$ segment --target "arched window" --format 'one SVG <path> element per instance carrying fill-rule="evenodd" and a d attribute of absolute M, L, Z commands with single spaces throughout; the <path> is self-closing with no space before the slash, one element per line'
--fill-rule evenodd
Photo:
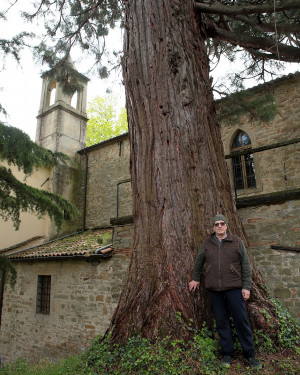
<path fill-rule="evenodd" d="M 71 101 L 71 106 L 77 109 L 77 108 L 78 92 L 76 91 L 73 95 Z"/>
<path fill-rule="evenodd" d="M 55 103 L 56 95 L 56 82 L 55 82 L 53 83 L 52 84 L 50 90 L 50 92 L 49 105 L 53 105 Z"/>
<path fill-rule="evenodd" d="M 238 156 L 233 157 L 232 160 L 233 167 L 234 185 L 236 189 L 240 189 L 255 188 L 256 186 L 255 169 L 253 157 L 253 154 L 249 153 Z M 239 130 L 236 135 L 232 143 L 231 152 L 242 151 L 251 148 L 251 141 L 248 135 L 244 131 Z"/>

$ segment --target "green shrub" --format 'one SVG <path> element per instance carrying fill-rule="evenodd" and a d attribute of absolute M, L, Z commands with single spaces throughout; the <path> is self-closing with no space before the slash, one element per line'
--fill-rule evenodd
<path fill-rule="evenodd" d="M 276 320 L 272 320 L 268 315 L 266 311 L 262 310 L 262 313 L 266 319 L 267 323 L 271 323 L 270 330 L 267 334 L 260 330 L 255 330 L 253 333 L 254 342 L 255 346 L 259 351 L 264 352 L 269 352 L 273 353 L 281 348 L 285 348 L 293 350 L 300 354 L 299 346 L 300 342 L 300 326 L 298 321 L 291 316 L 287 309 L 283 307 L 280 301 L 269 295 L 269 297 L 274 306 L 276 314 Z"/>
<path fill-rule="evenodd" d="M 271 296 L 270 299 L 273 303 L 275 307 L 276 313 L 278 318 L 279 334 L 279 345 L 291 349 L 299 349 L 300 339 L 300 327 L 299 322 L 292 318 L 291 314 L 281 304 L 278 300 Z"/>
<path fill-rule="evenodd" d="M 220 365 L 217 356 L 219 349 L 219 344 L 217 340 L 213 337 L 213 333 L 204 324 L 201 329 L 199 333 L 194 336 L 194 340 L 190 344 L 190 349 L 187 355 L 200 362 L 201 374 L 222 374 L 224 369 Z"/>
<path fill-rule="evenodd" d="M 199 333 L 196 333 L 193 340 L 187 344 L 181 339 L 172 339 L 169 337 L 152 342 L 139 336 L 129 339 L 125 345 L 110 344 L 110 338 L 108 337 L 103 340 L 100 336 L 89 349 L 83 357 L 83 365 L 86 375 L 106 374 L 121 375 L 132 375 L 136 374 L 153 375 L 165 375 L 222 374 L 224 370 L 220 365 L 217 357 L 218 343 L 213 337 L 211 333 L 204 324 Z"/>

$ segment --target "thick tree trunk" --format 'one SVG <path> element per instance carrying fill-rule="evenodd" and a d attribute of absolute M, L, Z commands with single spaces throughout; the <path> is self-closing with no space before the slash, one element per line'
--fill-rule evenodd
<path fill-rule="evenodd" d="M 206 49 L 204 44 L 205 30 L 194 11 L 193 0 L 126 0 L 126 31 L 123 67 L 126 91 L 131 149 L 131 168 L 133 192 L 133 205 L 135 230 L 134 247 L 127 279 L 116 311 L 112 320 L 113 340 L 124 340 L 137 333 L 149 338 L 168 335 L 183 337 L 190 333 L 178 320 L 177 312 L 181 313 L 182 318 L 186 323 L 192 318 L 198 327 L 204 320 L 210 323 L 212 319 L 209 300 L 203 287 L 194 295 L 188 291 L 188 283 L 192 277 L 194 259 L 202 241 L 210 231 L 212 218 L 217 213 L 222 213 L 228 218 L 231 231 L 246 241 L 243 229 L 236 210 L 214 108 Z M 258 308 L 271 309 L 262 286 L 264 281 L 254 267 L 252 297 L 248 305 L 253 324 L 260 327 L 265 324 Z"/>

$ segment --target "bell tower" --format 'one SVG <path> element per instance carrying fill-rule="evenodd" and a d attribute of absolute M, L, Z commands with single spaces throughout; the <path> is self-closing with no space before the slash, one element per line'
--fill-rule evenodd
<path fill-rule="evenodd" d="M 48 72 L 42 75 L 43 83 L 39 110 L 37 118 L 36 139 L 36 143 L 54 152 L 61 152 L 67 155 L 75 163 L 61 164 L 54 167 L 50 172 L 50 176 L 46 185 L 43 187 L 54 193 L 58 194 L 74 203 L 76 202 L 75 193 L 80 177 L 80 169 L 76 162 L 78 160 L 77 151 L 84 148 L 86 143 L 86 130 L 88 118 L 86 113 L 87 97 L 87 85 L 88 79 L 76 71 L 70 58 L 67 63 L 72 72 L 79 76 L 80 82 L 80 89 L 67 94 L 56 76 Z M 72 230 L 76 223 L 66 221 L 59 235 Z M 53 223 L 50 223 L 48 232 L 50 239 L 58 235 L 56 228 Z M 64 76 L 68 77 L 68 73 Z"/>
<path fill-rule="evenodd" d="M 86 137 L 87 116 L 86 112 L 87 98 L 87 83 L 88 79 L 82 75 L 83 79 L 81 85 L 81 89 L 71 94 L 65 93 L 61 83 L 57 82 L 56 78 L 46 73 L 42 75 L 43 83 L 41 96 L 40 107 L 37 118 L 36 143 L 55 152 L 62 152 L 74 159 L 77 151 L 85 147 Z M 73 64 L 69 59 L 68 63 L 75 69 Z"/>

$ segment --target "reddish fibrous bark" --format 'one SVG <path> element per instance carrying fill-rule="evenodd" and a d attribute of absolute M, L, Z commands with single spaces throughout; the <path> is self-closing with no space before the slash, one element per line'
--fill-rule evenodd
<path fill-rule="evenodd" d="M 193 326 L 199 328 L 205 320 L 210 326 L 213 320 L 207 293 L 202 284 L 199 292 L 191 293 L 188 289 L 188 283 L 192 278 L 194 259 L 203 239 L 210 233 L 212 218 L 216 213 L 222 213 L 228 218 L 230 230 L 242 238 L 247 246 L 247 241 L 236 209 L 215 112 L 209 75 L 209 64 L 205 46 L 205 24 L 194 11 L 193 0 L 131 0 L 125 2 L 126 14 L 123 71 L 126 93 L 131 151 L 131 166 L 134 224 L 135 230 L 133 251 L 127 277 L 118 306 L 111 322 L 112 337 L 113 341 L 124 341 L 137 333 L 148 338 L 170 336 L 188 338 L 191 333 L 178 319 L 178 311 L 185 323 L 194 322 Z M 253 264 L 253 284 L 249 306 L 250 319 L 253 326 L 263 328 L 267 325 L 260 312 L 262 308 L 272 313 L 272 307 L 263 288 L 264 281 Z"/>

